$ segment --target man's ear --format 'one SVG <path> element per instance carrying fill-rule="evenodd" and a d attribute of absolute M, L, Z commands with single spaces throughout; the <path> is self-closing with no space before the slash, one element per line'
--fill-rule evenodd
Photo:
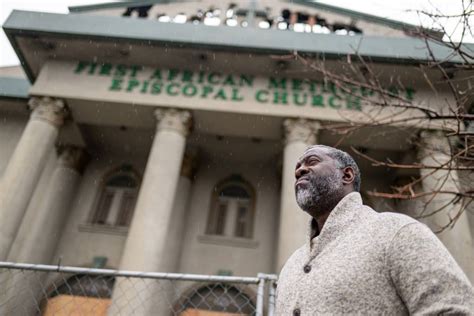
<path fill-rule="evenodd" d="M 349 166 L 342 169 L 343 175 L 342 179 L 344 184 L 353 184 L 355 177 L 355 173 L 352 167 Z"/>

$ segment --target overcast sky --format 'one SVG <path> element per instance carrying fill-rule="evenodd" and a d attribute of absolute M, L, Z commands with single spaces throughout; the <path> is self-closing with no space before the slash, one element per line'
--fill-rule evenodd
<path fill-rule="evenodd" d="M 459 14 L 462 10 L 461 0 L 399 0 L 395 1 L 379 0 L 319 0 L 322 2 L 383 17 L 418 25 L 420 24 L 420 18 L 415 10 L 423 10 L 433 12 L 437 11 L 450 14 Z M 48 12 L 68 13 L 68 6 L 81 5 L 95 3 L 114 2 L 116 1 L 98 0 L 100 1 L 88 0 L 0 0 L 0 23 L 2 25 L 13 9 Z M 15 65 L 20 64 L 3 31 L 1 31 L 0 40 L 0 66 Z M 461 28 L 458 24 L 454 22 L 448 23 L 444 22 L 446 28 L 451 32 L 458 33 Z M 474 43 L 473 30 L 471 29 L 467 41 Z M 473 1 L 465 0 L 465 4 Z M 421 21 L 427 25 L 427 20 Z M 216 0 L 216 5 L 220 2 Z M 471 25 L 474 25 L 474 21 L 472 21 Z M 474 5 L 471 3 L 472 8 Z"/>

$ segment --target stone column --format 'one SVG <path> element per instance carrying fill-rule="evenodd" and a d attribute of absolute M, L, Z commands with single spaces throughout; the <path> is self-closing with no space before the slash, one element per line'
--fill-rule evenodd
<path fill-rule="evenodd" d="M 69 145 L 60 147 L 58 151 L 58 159 L 54 170 L 49 181 L 47 190 L 40 203 L 35 210 L 34 219 L 34 225 L 27 228 L 21 228 L 13 245 L 16 254 L 14 258 L 10 257 L 8 259 L 12 261 L 42 264 L 50 264 L 65 221 L 69 212 L 69 207 L 86 161 L 86 157 L 85 152 L 81 148 Z"/>
<path fill-rule="evenodd" d="M 437 235 L 456 260 L 471 281 L 474 282 L 474 244 L 467 214 L 464 212 L 457 220 L 453 228 L 448 228 Z M 450 147 L 446 137 L 440 131 L 423 131 L 421 134 L 421 147 L 418 154 L 421 163 L 425 165 L 433 165 L 438 166 L 450 160 Z M 450 218 L 455 217 L 460 205 L 448 204 L 454 195 L 438 193 L 434 197 L 430 195 L 423 202 L 427 206 L 424 211 L 420 210 L 424 215 L 434 213 L 436 213 L 426 218 L 420 220 L 428 225 L 433 231 L 438 231 L 449 223 Z M 455 170 L 438 170 L 433 173 L 433 169 L 421 169 L 420 174 L 423 179 L 422 182 L 423 190 L 427 192 L 444 190 L 449 191 L 459 190 L 460 182 L 458 174 Z M 448 206 L 443 208 L 447 204 Z"/>
<path fill-rule="evenodd" d="M 173 206 L 172 216 L 168 233 L 165 253 L 167 253 L 166 259 L 163 265 L 163 271 L 168 272 L 178 272 L 179 265 L 182 251 L 182 246 L 185 233 L 185 229 L 186 217 L 191 190 L 193 177 L 196 170 L 197 155 L 197 151 L 187 151 L 184 156 L 177 188 Z"/>
<path fill-rule="evenodd" d="M 296 202 L 294 186 L 295 180 L 295 167 L 298 159 L 307 147 L 316 143 L 318 131 L 320 127 L 319 122 L 302 119 L 286 119 L 283 124 L 284 130 L 284 143 L 283 164 L 281 194 L 280 213 L 280 218 L 276 267 L 276 271 L 279 272 L 290 255 L 298 248 L 304 244 L 310 216 L 300 209 Z"/>
<path fill-rule="evenodd" d="M 48 156 L 53 148 L 58 134 L 58 129 L 63 123 L 66 113 L 65 105 L 62 101 L 47 97 L 35 98 L 30 99 L 29 105 L 33 111 L 23 133 L 7 166 L 4 173 L 0 189 L 0 260 L 6 259 L 27 207 L 28 203 L 37 183 Z"/>
<path fill-rule="evenodd" d="M 155 271 L 163 271 L 166 267 L 167 246 L 169 230 L 171 226 L 173 206 L 177 189 L 187 136 L 191 121 L 190 112 L 173 109 L 157 109 L 155 113 L 157 120 L 157 128 L 149 157 L 131 225 L 123 252 L 120 268 L 124 270 Z M 170 308 L 169 298 L 166 297 L 169 282 L 165 281 L 135 279 L 137 280 L 119 278 L 115 285 L 112 301 L 112 305 L 109 310 L 109 315 L 123 314 L 146 315 L 161 315 L 163 306 Z"/>
<path fill-rule="evenodd" d="M 70 146 L 60 147 L 57 163 L 49 181 L 47 191 L 35 211 L 34 218 L 34 225 L 22 226 L 13 245 L 8 260 L 12 261 L 41 264 L 50 264 L 59 239 L 65 221 L 69 213 L 69 208 L 86 161 L 84 151 L 78 147 Z M 36 302 L 41 302 L 47 274 L 31 274 L 25 273 L 16 275 L 11 281 L 11 293 L 9 301 L 9 314 L 15 315 L 24 313 L 34 315 L 37 308 Z M 12 253 L 17 253 L 13 258 Z"/>

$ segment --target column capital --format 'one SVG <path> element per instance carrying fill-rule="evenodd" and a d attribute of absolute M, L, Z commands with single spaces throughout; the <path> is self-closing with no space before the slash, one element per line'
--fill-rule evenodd
<path fill-rule="evenodd" d="M 186 137 L 190 130 L 192 122 L 192 116 L 190 112 L 185 110 L 158 108 L 160 109 L 156 109 L 154 113 L 157 120 L 157 130 L 172 130 L 176 131 L 180 133 Z"/>
<path fill-rule="evenodd" d="M 71 169 L 78 171 L 80 173 L 82 173 L 86 164 L 88 160 L 88 156 L 86 152 L 83 148 L 73 145 L 63 145 L 58 147 L 58 165 Z"/>
<path fill-rule="evenodd" d="M 284 130 L 284 140 L 286 145 L 293 142 L 300 141 L 306 143 L 310 145 L 315 143 L 321 124 L 317 121 L 299 118 L 293 119 L 294 118 L 289 118 L 284 120 L 283 124 Z"/>
<path fill-rule="evenodd" d="M 33 119 L 45 121 L 57 127 L 62 125 L 67 114 L 67 109 L 63 100 L 49 97 L 33 97 L 29 99 L 28 105 L 32 111 L 31 117 Z"/>

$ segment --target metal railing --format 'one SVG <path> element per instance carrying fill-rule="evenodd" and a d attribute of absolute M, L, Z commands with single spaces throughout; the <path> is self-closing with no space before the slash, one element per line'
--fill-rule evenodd
<path fill-rule="evenodd" d="M 17 263 L 8 262 L 0 262 L 0 315 L 162 315 L 198 316 L 237 315 L 250 315 L 261 316 L 274 314 L 275 300 L 276 275 L 264 274 L 259 273 L 256 277 L 225 276 L 131 271 Z"/>

